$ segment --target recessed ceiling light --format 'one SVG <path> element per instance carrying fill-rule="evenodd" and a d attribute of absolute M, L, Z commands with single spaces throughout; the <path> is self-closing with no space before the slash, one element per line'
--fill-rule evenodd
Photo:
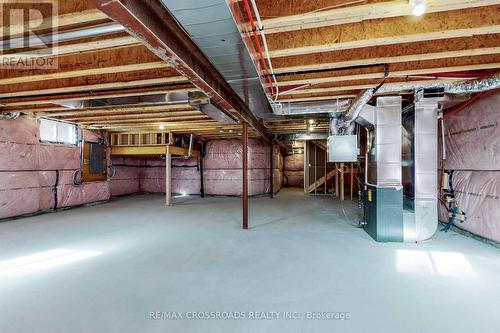
<path fill-rule="evenodd" d="M 424 14 L 426 10 L 426 0 L 410 0 L 410 4 L 413 8 L 413 15 L 418 16 L 420 16 Z"/>

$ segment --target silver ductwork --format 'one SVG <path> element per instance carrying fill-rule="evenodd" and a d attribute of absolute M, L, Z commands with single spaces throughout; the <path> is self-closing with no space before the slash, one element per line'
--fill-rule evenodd
<path fill-rule="evenodd" d="M 370 134 L 371 141 L 370 146 L 371 148 L 367 155 L 366 161 L 367 165 L 366 170 L 368 171 L 367 180 L 368 184 L 380 187 L 392 187 L 401 188 L 401 145 L 402 135 L 401 124 L 402 120 L 401 109 L 402 100 L 401 96 L 387 96 L 385 97 L 378 97 L 375 116 L 375 128 Z"/>
<path fill-rule="evenodd" d="M 54 44 L 55 43 L 99 36 L 115 33 L 124 32 L 125 28 L 121 24 L 115 23 L 108 24 L 105 24 L 71 30 L 53 34 L 38 35 L 25 38 L 18 38 L 2 41 L 1 49 L 4 51 L 14 49 L 24 48 L 28 45 L 32 47 Z"/>
<path fill-rule="evenodd" d="M 278 135 L 277 137 L 278 141 L 298 141 L 317 140 L 325 140 L 329 137 L 327 133 L 295 133 L 297 134 L 292 134 Z"/>
<path fill-rule="evenodd" d="M 337 117 L 332 117 L 330 120 L 329 128 L 330 130 L 330 135 L 339 135 L 339 128 L 338 124 L 339 118 Z"/>
<path fill-rule="evenodd" d="M 339 123 L 339 127 L 347 128 L 359 115 L 364 106 L 368 103 L 375 93 L 392 93 L 411 90 L 430 89 L 444 89 L 444 93 L 456 94 L 475 93 L 500 88 L 500 71 L 488 77 L 479 79 L 468 80 L 449 82 L 440 82 L 423 84 L 405 83 L 398 85 L 393 84 L 389 86 L 383 86 L 366 90 L 358 95 L 347 111 L 342 117 Z"/>
<path fill-rule="evenodd" d="M 338 100 L 326 101 L 304 102 L 291 103 L 293 102 L 283 103 L 276 103 L 272 105 L 273 110 L 274 114 L 279 115 L 291 116 L 296 115 L 321 114 L 331 114 L 332 116 L 339 112 L 343 112 L 346 111 L 349 105 L 350 101 L 349 99 L 336 99 Z"/>
<path fill-rule="evenodd" d="M 216 105 L 211 102 L 210 98 L 205 95 L 204 93 L 200 92 L 189 92 L 188 97 L 188 101 L 191 106 L 199 110 L 203 113 L 215 120 L 221 123 L 226 124 L 234 124 L 237 122 L 233 118 L 228 115 L 221 109 Z"/>
<path fill-rule="evenodd" d="M 160 0 L 191 38 L 226 80 L 234 91 L 248 104 L 251 111 L 256 115 L 270 113 L 270 105 L 261 83 L 259 74 L 237 26 L 227 2 L 223 0 Z"/>
<path fill-rule="evenodd" d="M 405 192 L 411 192 L 411 198 L 405 198 L 408 200 L 413 201 L 413 205 L 407 205 L 414 209 L 405 209 L 403 221 L 403 234 L 405 242 L 417 242 L 426 240 L 432 237 L 436 231 L 438 226 L 438 215 L 437 217 L 438 203 L 437 193 L 438 183 L 438 131 L 437 122 L 438 100 L 430 98 L 416 102 L 414 106 L 414 111 L 409 113 L 409 116 L 404 116 L 407 120 L 404 125 L 407 130 L 412 131 L 410 139 L 411 149 L 406 149 L 412 156 L 406 156 L 405 163 L 411 165 L 406 165 L 405 176 L 410 178 L 406 180 L 411 186 L 405 185 Z"/>

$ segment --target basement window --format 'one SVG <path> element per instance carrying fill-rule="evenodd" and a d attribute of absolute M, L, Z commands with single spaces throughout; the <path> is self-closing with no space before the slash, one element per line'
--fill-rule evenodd
<path fill-rule="evenodd" d="M 78 125 L 62 121 L 44 118 L 40 118 L 40 141 L 42 142 L 60 144 L 66 144 L 77 145 L 77 126 Z"/>

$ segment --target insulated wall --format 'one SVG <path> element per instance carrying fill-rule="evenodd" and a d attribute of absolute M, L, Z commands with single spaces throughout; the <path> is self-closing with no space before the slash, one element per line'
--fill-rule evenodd
<path fill-rule="evenodd" d="M 110 192 L 111 196 L 117 196 L 139 192 L 140 192 L 140 168 L 141 160 L 137 158 L 112 156 L 111 161 L 115 168 L 115 175 L 109 182 Z"/>
<path fill-rule="evenodd" d="M 72 175 L 75 170 L 80 168 L 80 148 L 75 146 L 58 144 L 48 144 L 39 142 L 39 127 L 37 119 L 25 118 L 21 118 L 14 120 L 0 120 L 0 218 L 4 218 L 54 209 L 60 207 L 65 207 L 109 199 L 110 195 L 109 187 L 107 182 L 101 182 L 85 183 L 78 187 L 72 186 Z M 84 131 L 85 140 L 96 142 L 101 136 L 96 132 Z"/>
<path fill-rule="evenodd" d="M 200 194 L 201 186 L 201 175 L 198 166 L 198 159 L 193 157 L 189 159 L 172 159 L 172 187 L 171 189 L 172 193 L 185 194 Z M 165 193 L 165 176 L 166 172 L 165 167 L 165 160 L 159 159 L 145 159 L 141 161 L 139 170 L 140 184 L 140 191 L 153 193 L 158 192 Z"/>
<path fill-rule="evenodd" d="M 304 188 L 304 154 L 294 154 L 292 155 L 288 155 L 283 158 L 284 164 L 284 172 L 285 182 L 286 186 L 291 187 L 295 187 Z"/>
<path fill-rule="evenodd" d="M 206 154 L 204 158 L 204 179 L 205 193 L 211 195 L 242 195 L 242 140 L 212 140 L 207 143 L 206 150 Z M 249 195 L 257 195 L 270 193 L 270 145 L 251 138 L 248 144 L 248 171 Z M 278 192 L 282 184 L 282 159 L 277 146 L 274 146 L 274 169 L 273 176 L 274 192 Z"/>
<path fill-rule="evenodd" d="M 446 158 L 443 163 L 445 169 L 455 170 L 453 177 L 453 185 L 456 192 L 460 207 L 467 214 L 467 221 L 456 225 L 461 228 L 478 235 L 495 241 L 500 242 L 500 183 L 500 114 L 498 110 L 500 103 L 500 91 L 494 91 L 486 94 L 465 109 L 447 119 L 444 124 L 445 128 Z M 441 206 L 439 218 L 443 221 L 447 220 L 446 213 Z"/>

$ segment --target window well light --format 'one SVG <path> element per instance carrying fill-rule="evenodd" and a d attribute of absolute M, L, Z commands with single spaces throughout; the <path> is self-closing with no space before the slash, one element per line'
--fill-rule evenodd
<path fill-rule="evenodd" d="M 410 0 L 410 4 L 413 8 L 413 15 L 418 16 L 420 16 L 424 14 L 426 10 L 426 0 Z"/>

